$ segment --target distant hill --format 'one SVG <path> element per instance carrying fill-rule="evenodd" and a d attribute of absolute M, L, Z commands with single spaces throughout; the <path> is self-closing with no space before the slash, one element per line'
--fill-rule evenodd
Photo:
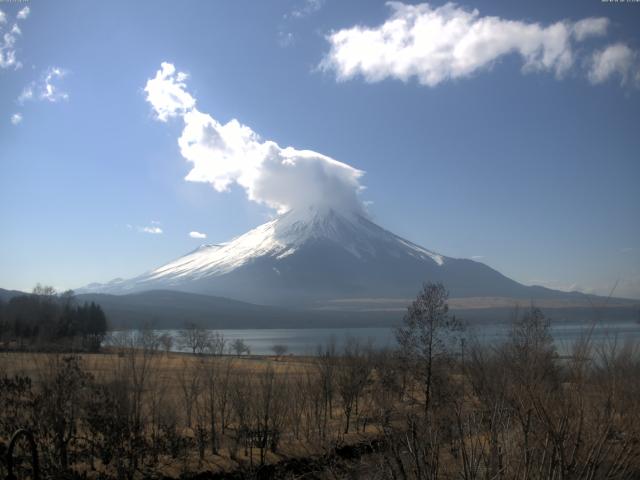
<path fill-rule="evenodd" d="M 77 296 L 79 302 L 94 301 L 104 309 L 112 328 L 138 328 L 147 324 L 155 328 L 180 328 L 187 322 L 193 322 L 205 327 L 214 329 L 225 328 L 290 328 L 321 327 L 348 327 L 388 325 L 398 318 L 398 313 L 378 312 L 306 311 L 259 305 L 233 300 L 227 298 L 165 290 L 153 290 L 126 295 L 92 294 L 81 294 Z"/>
<path fill-rule="evenodd" d="M 358 309 L 337 308 L 333 309 L 291 309 L 253 304 L 219 297 L 164 290 L 156 290 L 125 295 L 89 294 L 78 295 L 78 301 L 93 301 L 101 305 L 107 315 L 112 328 L 137 328 L 147 324 L 155 328 L 180 328 L 187 322 L 194 322 L 206 328 L 219 329 L 272 328 L 350 328 L 399 325 L 410 301 L 403 304 L 399 303 L 392 308 L 372 308 L 368 305 Z M 636 319 L 640 309 L 640 303 L 625 303 L 604 307 L 571 305 L 565 306 L 549 303 L 541 306 L 547 316 L 556 321 L 586 321 L 601 320 L 609 322 Z M 516 304 L 485 307 L 459 305 L 452 301 L 452 313 L 469 322 L 505 322 L 511 319 Z M 525 308 L 529 303 L 525 301 L 519 305 Z"/>
<path fill-rule="evenodd" d="M 389 301 L 385 299 L 371 300 L 363 299 L 359 302 L 337 302 L 332 308 L 308 309 L 298 309 L 258 305 L 226 298 L 168 290 L 153 290 L 125 295 L 98 294 L 94 293 L 76 295 L 79 303 L 94 301 L 104 309 L 111 329 L 138 328 L 148 325 L 158 329 L 171 328 L 181 328 L 186 322 L 193 322 L 207 328 L 217 329 L 278 328 L 351 328 L 399 325 L 411 299 Z M 593 297 L 593 305 L 573 302 L 566 304 L 550 300 L 537 302 L 548 317 L 555 321 L 586 321 L 601 320 L 606 322 L 636 320 L 640 314 L 640 301 L 614 299 L 605 307 L 603 297 Z M 450 299 L 451 312 L 464 320 L 472 323 L 493 322 L 506 322 L 511 319 L 516 303 L 513 299 L 493 299 L 489 302 L 471 299 Z M 15 296 L 29 294 L 21 291 L 0 289 L 0 299 L 6 302 Z M 519 301 L 520 308 L 528 306 L 529 301 Z"/>
<path fill-rule="evenodd" d="M 0 288 L 0 300 L 6 302 L 7 302 L 12 298 L 16 296 L 24 295 L 27 293 L 15 290 L 8 290 Z"/>

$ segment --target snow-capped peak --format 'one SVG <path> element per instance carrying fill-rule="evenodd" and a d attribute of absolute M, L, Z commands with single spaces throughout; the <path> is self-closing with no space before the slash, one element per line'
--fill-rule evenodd
<path fill-rule="evenodd" d="M 339 211 L 326 205 L 289 211 L 225 243 L 219 244 L 204 244 L 186 255 L 140 276 L 113 286 L 118 289 L 128 291 L 154 287 L 176 288 L 194 281 L 223 276 L 255 261 L 267 259 L 274 264 L 270 268 L 279 270 L 278 263 L 297 253 L 318 247 L 349 255 L 357 262 L 375 262 L 382 258 L 412 258 L 430 263 L 435 266 L 443 266 L 445 257 L 414 244 L 378 226 L 358 211 Z M 326 262 L 331 262 L 333 258 L 327 258 Z M 101 288 L 92 286 L 93 290 Z"/>
<path fill-rule="evenodd" d="M 392 254 L 399 254 L 399 249 L 414 257 L 429 258 L 439 265 L 444 264 L 444 257 L 405 240 L 381 228 L 360 214 L 353 212 L 340 212 L 328 207 L 311 207 L 301 210 L 292 210 L 224 244 L 218 245 L 204 245 L 190 253 L 145 275 L 146 280 L 175 279 L 186 277 L 200 278 L 225 274 L 259 257 L 273 257 L 281 259 L 293 254 L 309 242 L 329 242 L 346 250 L 358 258 L 373 257 L 383 249 Z"/>
<path fill-rule="evenodd" d="M 445 257 L 406 240 L 377 225 L 360 211 L 334 209 L 326 206 L 291 210 L 223 244 L 201 246 L 188 254 L 161 267 L 129 280 L 118 280 L 102 285 L 93 284 L 80 290 L 105 293 L 129 293 L 161 289 L 220 296 L 258 304 L 303 306 L 314 308 L 334 308 L 334 300 L 393 298 L 410 299 L 425 281 L 442 282 L 456 297 L 480 297 L 531 298 L 549 293 L 523 286 L 481 263 L 468 260 Z"/>

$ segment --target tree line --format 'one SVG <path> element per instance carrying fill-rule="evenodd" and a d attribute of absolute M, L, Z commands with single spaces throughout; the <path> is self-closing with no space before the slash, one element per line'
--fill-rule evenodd
<path fill-rule="evenodd" d="M 59 294 L 51 287 L 37 285 L 31 294 L 15 296 L 5 303 L 0 300 L 0 342 L 7 348 L 20 348 L 33 347 L 43 349 L 50 349 L 56 346 L 70 347 L 93 351 L 97 351 L 105 337 L 108 327 L 106 315 L 100 306 L 94 302 L 79 304 L 73 292 L 69 291 Z"/>

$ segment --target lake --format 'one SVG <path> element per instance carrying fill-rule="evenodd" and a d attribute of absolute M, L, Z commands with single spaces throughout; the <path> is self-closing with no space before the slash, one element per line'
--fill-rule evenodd
<path fill-rule="evenodd" d="M 272 347 L 277 344 L 286 345 L 289 354 L 302 355 L 314 355 L 319 345 L 326 344 L 334 338 L 339 348 L 349 336 L 365 341 L 370 341 L 377 347 L 395 347 L 394 329 L 389 327 L 372 327 L 343 329 L 337 328 L 281 329 L 223 329 L 217 331 L 223 334 L 228 344 L 239 337 L 251 348 L 251 354 L 264 355 L 273 354 Z M 569 353 L 572 344 L 582 335 L 592 329 L 592 337 L 596 343 L 611 342 L 615 341 L 622 343 L 629 341 L 640 342 L 640 324 L 633 321 L 620 321 L 605 323 L 563 322 L 552 323 L 551 330 L 559 353 Z M 467 341 L 476 339 L 483 344 L 498 344 L 507 338 L 510 325 L 503 323 L 498 324 L 485 323 L 469 326 L 464 334 Z M 164 330 L 176 338 L 179 330 Z"/>

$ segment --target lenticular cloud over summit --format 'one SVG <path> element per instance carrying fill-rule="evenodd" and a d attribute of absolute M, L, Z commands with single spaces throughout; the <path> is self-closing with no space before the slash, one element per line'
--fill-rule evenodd
<path fill-rule="evenodd" d="M 188 75 L 176 71 L 174 65 L 164 62 L 154 78 L 148 80 L 145 89 L 147 101 L 152 105 L 158 120 L 165 122 L 174 117 L 181 117 L 184 122 L 184 128 L 178 142 L 182 156 L 193 165 L 185 180 L 210 183 L 218 192 L 226 191 L 234 182 L 245 189 L 249 199 L 264 204 L 281 212 L 311 206 L 328 206 L 342 210 L 364 211 L 357 193 L 362 189 L 360 178 L 364 172 L 353 167 L 311 150 L 301 150 L 291 147 L 281 148 L 275 141 L 263 139 L 249 127 L 234 119 L 223 125 L 209 114 L 199 111 L 196 106 L 196 99 L 188 92 L 186 82 Z"/>

